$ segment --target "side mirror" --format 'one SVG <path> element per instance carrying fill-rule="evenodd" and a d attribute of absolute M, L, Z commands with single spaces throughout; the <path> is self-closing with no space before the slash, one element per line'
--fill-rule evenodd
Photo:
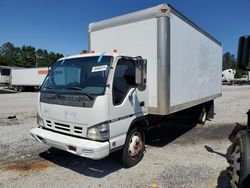
<path fill-rule="evenodd" d="M 142 91 L 146 88 L 146 79 L 147 65 L 147 61 L 144 59 L 137 59 L 136 62 L 135 78 L 135 80 L 139 90 Z"/>
<path fill-rule="evenodd" d="M 250 36 L 242 36 L 241 38 L 240 36 L 238 50 L 237 60 L 237 64 L 239 68 L 243 70 L 250 71 Z"/>

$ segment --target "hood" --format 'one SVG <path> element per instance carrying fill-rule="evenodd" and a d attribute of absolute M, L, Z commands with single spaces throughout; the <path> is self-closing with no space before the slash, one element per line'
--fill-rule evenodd
<path fill-rule="evenodd" d="M 101 96 L 97 96 L 92 107 L 76 107 L 53 104 L 50 104 L 41 102 L 40 104 L 40 108 L 41 116 L 46 119 L 58 120 L 58 121 L 67 123 L 82 124 L 89 126 L 91 126 L 99 123 L 108 120 L 108 95 L 105 95 Z"/>

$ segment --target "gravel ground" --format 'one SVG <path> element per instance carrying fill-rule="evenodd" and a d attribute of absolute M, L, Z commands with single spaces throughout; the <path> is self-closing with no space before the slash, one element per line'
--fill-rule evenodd
<path fill-rule="evenodd" d="M 28 132 L 32 127 L 36 127 L 36 113 L 37 93 L 24 93 L 0 94 L 0 183 L 0 187 L 109 187 L 151 187 L 154 185 L 161 187 L 186 187 L 190 188 L 195 187 L 199 188 L 206 187 L 217 187 L 224 188 L 228 187 L 227 166 L 225 155 L 230 144 L 228 136 L 235 126 L 236 122 L 246 124 L 246 116 L 245 114 L 250 107 L 250 86 L 223 86 L 223 97 L 218 98 L 215 102 L 215 108 L 216 116 L 212 121 L 208 121 L 204 127 L 193 125 L 184 118 L 168 118 L 161 122 L 157 128 L 149 132 L 145 155 L 142 161 L 137 165 L 129 169 L 124 168 L 118 163 L 116 153 L 102 160 L 95 161 L 79 157 L 63 151 L 48 147 L 32 140 L 31 139 Z M 208 152 L 203 146 L 210 146 L 217 154 Z M 17 116 L 13 119 L 6 119 L 10 116 Z"/>

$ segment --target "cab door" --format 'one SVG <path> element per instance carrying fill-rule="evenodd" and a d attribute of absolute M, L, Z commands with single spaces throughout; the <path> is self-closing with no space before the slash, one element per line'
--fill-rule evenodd
<path fill-rule="evenodd" d="M 131 122 L 136 117 L 141 116 L 146 113 L 147 107 L 146 93 L 146 89 L 140 91 L 137 87 L 135 79 L 135 72 L 136 68 L 135 62 L 132 58 L 120 57 L 117 61 L 117 63 L 114 70 L 113 79 L 110 90 L 111 90 L 109 106 L 110 122 L 111 120 L 110 127 L 110 134 L 111 138 L 117 135 L 126 135 Z"/>

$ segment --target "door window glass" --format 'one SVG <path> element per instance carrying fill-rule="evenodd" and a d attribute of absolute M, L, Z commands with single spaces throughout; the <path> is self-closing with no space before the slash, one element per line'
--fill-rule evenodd
<path fill-rule="evenodd" d="M 121 58 L 118 62 L 115 71 L 113 85 L 113 90 L 112 88 L 113 94 L 113 104 L 116 105 L 121 104 L 128 92 L 131 88 L 135 87 L 135 65 L 133 60 L 132 60 Z"/>

